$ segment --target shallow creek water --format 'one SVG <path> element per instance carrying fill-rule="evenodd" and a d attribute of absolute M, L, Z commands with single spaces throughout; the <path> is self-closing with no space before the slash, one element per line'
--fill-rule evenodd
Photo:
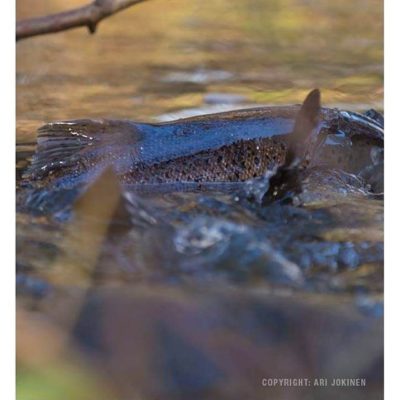
<path fill-rule="evenodd" d="M 339 171 L 315 171 L 309 176 L 297 205 L 274 204 L 263 207 L 248 194 L 257 194 L 256 183 L 202 190 L 186 187 L 145 190 L 118 183 L 109 172 L 84 191 L 76 203 L 74 192 L 64 192 L 48 214 L 17 212 L 18 386 L 21 395 L 50 387 L 40 398 L 242 399 L 381 398 L 383 381 L 383 200 L 369 196 L 359 179 Z M 103 21 L 94 37 L 83 29 L 21 41 L 17 46 L 17 186 L 35 148 L 36 130 L 44 123 L 58 120 L 101 117 L 156 121 L 260 105 L 300 103 L 311 88 L 320 87 L 324 106 L 363 112 L 371 108 L 382 111 L 382 3 L 374 0 L 339 1 L 275 0 L 218 1 L 151 0 Z M 262 378 L 366 378 L 367 387 L 263 387 Z M 18 0 L 19 19 L 80 5 L 79 1 Z"/>

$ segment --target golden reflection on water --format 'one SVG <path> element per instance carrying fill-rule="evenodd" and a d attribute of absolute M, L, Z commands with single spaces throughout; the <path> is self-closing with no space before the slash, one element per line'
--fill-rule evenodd
<path fill-rule="evenodd" d="M 255 0 L 239 1 L 219 0 L 215 1 L 193 0 L 149 0 L 103 21 L 93 37 L 84 28 L 62 33 L 23 40 L 17 43 L 17 141 L 31 140 L 38 126 L 48 121 L 64 119 L 106 117 L 150 120 L 158 115 L 188 108 L 204 107 L 206 93 L 242 94 L 244 104 L 276 104 L 300 102 L 306 92 L 315 87 L 322 88 L 324 104 L 359 110 L 371 107 L 382 108 L 383 89 L 382 0 L 331 1 L 325 0 Z M 19 0 L 17 7 L 18 19 L 69 9 L 88 2 L 73 0 Z"/>

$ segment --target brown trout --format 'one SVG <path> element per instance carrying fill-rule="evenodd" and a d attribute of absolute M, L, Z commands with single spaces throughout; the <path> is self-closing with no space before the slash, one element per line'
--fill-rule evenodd
<path fill-rule="evenodd" d="M 355 113 L 320 107 L 320 90 L 314 90 L 307 97 L 302 107 L 298 105 L 254 108 L 188 118 L 165 123 L 143 123 L 124 120 L 79 120 L 49 123 L 38 130 L 37 151 L 24 178 L 38 187 L 53 185 L 70 188 L 82 182 L 88 182 L 106 167 L 111 167 L 124 184 L 148 184 L 194 182 L 238 182 L 261 176 L 270 169 L 288 162 L 288 150 L 292 152 L 290 158 L 303 157 L 308 152 L 308 164 L 338 168 L 353 173 L 358 173 L 371 164 L 371 150 L 383 147 L 383 127 L 378 119 Z"/>

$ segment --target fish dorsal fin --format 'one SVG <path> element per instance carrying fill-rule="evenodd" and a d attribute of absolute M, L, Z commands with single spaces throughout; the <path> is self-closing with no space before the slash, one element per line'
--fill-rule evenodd
<path fill-rule="evenodd" d="M 262 204 L 266 205 L 276 200 L 280 200 L 284 202 L 291 202 L 295 193 L 300 193 L 302 189 L 301 172 L 304 167 L 307 163 L 307 156 L 316 133 L 319 124 L 320 102 L 320 91 L 315 89 L 308 94 L 301 107 L 296 117 L 294 128 L 292 133 L 288 138 L 289 141 L 284 164 L 279 167 L 269 180 L 269 188 L 262 200 Z"/>
<path fill-rule="evenodd" d="M 293 133 L 290 135 L 288 151 L 286 156 L 285 165 L 289 165 L 298 157 L 303 158 L 308 142 L 312 139 L 315 128 L 318 126 L 320 109 L 321 108 L 320 99 L 321 98 L 319 89 L 314 89 L 308 94 L 301 107 L 296 117 Z"/>

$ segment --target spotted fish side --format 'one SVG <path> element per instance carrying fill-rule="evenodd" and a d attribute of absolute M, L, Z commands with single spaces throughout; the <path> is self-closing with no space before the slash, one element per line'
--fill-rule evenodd
<path fill-rule="evenodd" d="M 156 183 L 189 182 L 238 182 L 261 176 L 268 170 L 282 163 L 285 158 L 287 144 L 285 140 L 278 138 L 264 138 L 245 141 L 241 140 L 229 146 L 223 146 L 216 150 L 202 151 L 192 156 L 186 156 L 150 165 L 140 163 L 133 166 L 130 171 L 122 176 L 122 182 L 127 183 L 149 184 Z"/>

